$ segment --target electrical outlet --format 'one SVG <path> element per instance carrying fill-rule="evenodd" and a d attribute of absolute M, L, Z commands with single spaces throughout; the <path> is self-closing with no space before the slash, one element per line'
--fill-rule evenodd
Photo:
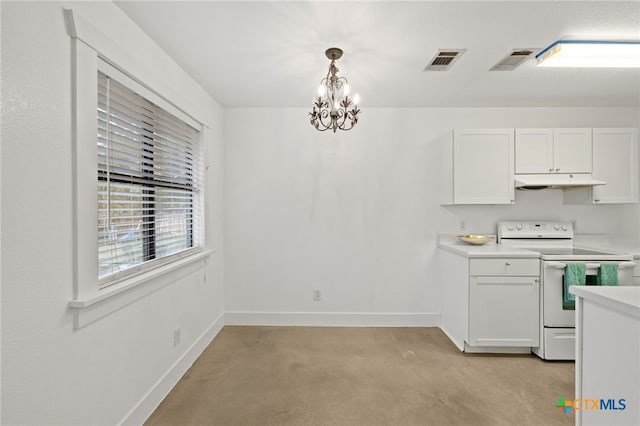
<path fill-rule="evenodd" d="M 313 292 L 313 300 L 316 301 L 321 301 L 322 299 L 322 291 L 318 289 L 314 289 Z"/>
<path fill-rule="evenodd" d="M 181 338 L 181 330 L 179 327 L 178 329 L 174 329 L 173 333 L 174 341 L 174 347 L 179 345 Z"/>
<path fill-rule="evenodd" d="M 577 220 L 573 219 L 572 221 L 571 219 L 571 223 L 573 230 L 574 234 L 577 230 Z"/>
<path fill-rule="evenodd" d="M 460 230 L 464 231 L 465 229 L 466 231 L 467 225 L 467 224 L 465 220 L 461 220 L 463 221 L 460 221 Z"/>
<path fill-rule="evenodd" d="M 203 283 L 207 283 L 207 278 L 206 274 L 207 273 L 203 274 Z"/>

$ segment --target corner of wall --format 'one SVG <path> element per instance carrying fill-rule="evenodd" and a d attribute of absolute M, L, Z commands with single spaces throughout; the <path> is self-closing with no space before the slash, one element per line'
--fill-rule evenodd
<path fill-rule="evenodd" d="M 140 425 L 144 423 L 192 365 L 223 328 L 224 324 L 224 312 L 213 322 L 185 352 L 163 375 L 126 416 L 119 423 L 119 425 Z"/>

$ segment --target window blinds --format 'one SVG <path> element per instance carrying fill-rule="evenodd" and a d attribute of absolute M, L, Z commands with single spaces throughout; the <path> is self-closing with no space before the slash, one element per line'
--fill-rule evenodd
<path fill-rule="evenodd" d="M 98 275 L 102 288 L 118 279 L 172 259 L 201 244 L 201 202 L 200 198 L 201 176 L 200 135 L 199 131 L 102 72 L 98 72 L 97 138 L 98 164 L 97 188 L 98 202 Z"/>

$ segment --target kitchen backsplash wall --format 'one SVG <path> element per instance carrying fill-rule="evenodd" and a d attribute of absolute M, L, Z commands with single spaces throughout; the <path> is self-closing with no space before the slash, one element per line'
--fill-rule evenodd
<path fill-rule="evenodd" d="M 488 206 L 440 206 L 439 189 L 441 184 L 439 142 L 455 128 L 524 127 L 639 127 L 638 108 L 491 108 L 377 109 L 364 106 L 360 123 L 350 132 L 318 132 L 309 123 L 306 109 L 225 109 L 225 304 L 228 320 L 299 322 L 303 318 L 290 313 L 315 313 L 313 320 L 324 324 L 329 316 L 325 313 L 388 314 L 389 322 L 427 323 L 437 317 L 439 310 L 439 290 L 434 278 L 437 234 L 442 233 L 478 232 L 494 233 L 496 221 L 547 219 L 576 220 L 578 233 L 639 234 L 639 218 L 637 205 L 584 206 L 564 205 L 561 190 L 516 191 L 516 205 Z M 314 290 L 321 290 L 322 301 L 313 301 Z M 466 230 L 461 230 L 461 222 L 465 222 Z M 351 317 L 338 317 L 344 322 Z"/>
<path fill-rule="evenodd" d="M 574 222 L 574 232 L 584 234 L 604 234 L 629 237 L 635 237 L 638 233 L 638 208 L 634 205 L 606 205 L 592 206 L 563 204 L 563 191 L 559 189 L 547 189 L 536 191 L 516 191 L 516 205 L 472 206 L 445 206 L 441 219 L 441 228 L 443 233 L 495 233 L 497 221 L 514 220 L 565 220 Z"/>

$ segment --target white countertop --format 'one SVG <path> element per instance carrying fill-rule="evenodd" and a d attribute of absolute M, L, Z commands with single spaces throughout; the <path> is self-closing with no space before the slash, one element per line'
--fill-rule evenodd
<path fill-rule="evenodd" d="M 455 235 L 443 234 L 439 236 L 439 247 L 446 250 L 463 256 L 481 258 L 500 258 L 504 257 L 519 258 L 535 258 L 539 257 L 539 253 L 533 250 L 510 247 L 504 247 L 500 244 L 490 243 L 480 246 L 476 246 L 465 243 L 458 240 Z M 640 259 L 640 241 L 621 238 L 613 238 L 600 234 L 577 234 L 574 238 L 574 246 L 586 249 L 609 251 L 620 253 L 630 254 L 636 259 Z"/>
<path fill-rule="evenodd" d="M 574 245 L 582 248 L 606 250 L 631 254 L 635 259 L 640 259 L 640 241 L 631 239 L 626 239 L 618 237 L 609 237 L 605 235 L 598 235 L 590 234 L 584 235 L 578 234 L 574 236 Z"/>
<path fill-rule="evenodd" d="M 494 243 L 488 243 L 484 245 L 472 245 L 460 241 L 444 238 L 439 241 L 439 247 L 445 250 L 464 256 L 472 258 L 537 258 L 541 255 L 536 251 L 511 247 L 507 247 Z"/>
<path fill-rule="evenodd" d="M 593 302 L 622 312 L 640 318 L 640 286 L 572 286 L 568 289 L 572 294 Z"/>

